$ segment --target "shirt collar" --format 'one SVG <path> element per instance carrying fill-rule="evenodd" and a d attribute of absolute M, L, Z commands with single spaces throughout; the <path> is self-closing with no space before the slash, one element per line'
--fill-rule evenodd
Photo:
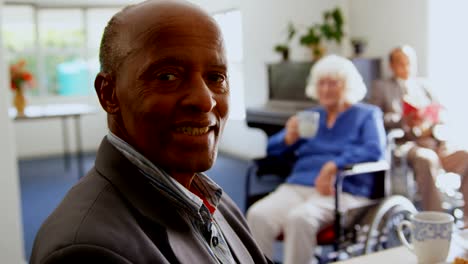
<path fill-rule="evenodd" d="M 222 188 L 207 176 L 203 173 L 196 173 L 192 182 L 192 188 L 194 192 L 187 189 L 163 170 L 159 168 L 126 142 L 109 131 L 107 138 L 111 144 L 115 146 L 128 160 L 138 168 L 154 187 L 164 195 L 174 202 L 177 206 L 182 208 L 194 217 L 198 218 L 204 222 L 212 216 L 205 213 L 208 211 L 212 213 L 216 210 L 222 195 Z M 208 203 L 206 206 L 204 203 Z"/>

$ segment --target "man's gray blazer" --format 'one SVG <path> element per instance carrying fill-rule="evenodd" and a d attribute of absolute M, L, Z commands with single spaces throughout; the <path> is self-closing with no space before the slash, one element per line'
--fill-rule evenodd
<path fill-rule="evenodd" d="M 70 190 L 62 202 L 43 224 L 36 237 L 31 258 L 32 264 L 43 263 L 214 263 L 206 246 L 197 239 L 194 228 L 183 220 L 173 208 L 170 202 L 150 186 L 135 166 L 131 163 L 104 138 L 98 151 L 94 168 Z M 224 193 L 214 217 L 222 230 L 237 263 L 268 263 L 251 236 L 243 216 L 230 198 Z"/>
<path fill-rule="evenodd" d="M 418 145 L 425 146 L 430 146 L 437 145 L 437 141 L 433 138 L 419 138 L 411 132 L 410 128 L 403 125 L 401 118 L 402 112 L 402 100 L 405 94 L 405 89 L 398 84 L 395 78 L 390 78 L 390 79 L 374 81 L 369 97 L 369 103 L 379 106 L 384 114 L 384 124 L 386 129 L 401 128 L 405 131 L 405 137 L 398 142 L 415 141 Z M 437 102 L 437 101 L 430 89 L 427 81 L 421 78 L 413 79 L 423 90 L 432 102 Z"/>
<path fill-rule="evenodd" d="M 402 100 L 405 94 L 405 89 L 399 85 L 395 78 L 391 78 L 384 80 L 378 80 L 374 81 L 373 85 L 370 91 L 369 99 L 368 101 L 372 104 L 379 106 L 384 113 L 385 117 L 384 116 L 385 126 L 387 129 L 392 128 L 401 128 L 401 120 L 392 120 L 389 114 L 395 114 L 401 116 L 402 112 Z M 429 89 L 426 81 L 418 78 L 419 79 L 415 79 L 415 83 L 423 89 L 430 100 L 434 102 L 434 98 L 432 94 Z"/>

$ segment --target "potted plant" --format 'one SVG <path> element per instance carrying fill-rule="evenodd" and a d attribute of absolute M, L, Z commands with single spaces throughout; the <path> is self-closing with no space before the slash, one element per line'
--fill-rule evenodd
<path fill-rule="evenodd" d="M 289 45 L 292 39 L 296 33 L 296 30 L 292 22 L 289 22 L 287 30 L 288 32 L 286 41 L 284 43 L 276 45 L 274 48 L 274 51 L 280 53 L 282 57 L 283 60 L 285 61 L 289 60 Z"/>
<path fill-rule="evenodd" d="M 322 36 L 320 34 L 320 28 L 317 24 L 313 26 L 309 27 L 307 31 L 300 39 L 300 43 L 311 48 L 313 57 L 316 58 L 323 56 L 325 49 L 322 44 L 321 41 Z"/>
<path fill-rule="evenodd" d="M 313 25 L 308 28 L 305 34 L 300 37 L 300 43 L 311 48 L 314 58 L 317 59 L 324 55 L 325 51 L 325 47 L 323 45 L 322 40 L 334 41 L 340 44 L 343 38 L 344 34 L 343 28 L 344 22 L 343 16 L 341 11 L 338 7 L 332 10 L 324 12 L 323 17 L 323 23 L 319 24 L 319 23 Z"/>

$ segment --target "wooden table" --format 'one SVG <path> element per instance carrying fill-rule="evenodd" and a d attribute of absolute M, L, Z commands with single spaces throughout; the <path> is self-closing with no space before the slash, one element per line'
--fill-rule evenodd
<path fill-rule="evenodd" d="M 65 167 L 69 170 L 71 161 L 71 155 L 68 131 L 67 126 L 67 118 L 73 118 L 75 126 L 75 137 L 77 150 L 78 170 L 78 177 L 82 177 L 84 173 L 83 154 L 81 128 L 81 120 L 80 122 L 81 116 L 95 113 L 97 109 L 91 105 L 83 104 L 48 104 L 44 105 L 38 105 L 26 106 L 25 113 L 23 116 L 18 116 L 16 109 L 12 108 L 9 109 L 9 116 L 15 121 L 45 120 L 52 119 L 61 119 L 62 123 L 62 132 L 64 147 L 64 155 Z"/>

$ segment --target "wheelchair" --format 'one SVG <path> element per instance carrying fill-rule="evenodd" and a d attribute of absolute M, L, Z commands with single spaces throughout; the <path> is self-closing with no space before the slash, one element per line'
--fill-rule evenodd
<path fill-rule="evenodd" d="M 387 160 L 383 161 L 351 164 L 337 173 L 335 185 L 335 218 L 333 223 L 321 229 L 317 235 L 318 250 L 314 253 L 319 263 L 341 260 L 356 256 L 394 247 L 400 245 L 396 229 L 397 225 L 412 214 L 418 211 L 408 198 L 400 195 L 392 195 L 391 184 L 391 172 L 390 167 L 394 138 L 401 136 L 397 133 L 388 136 Z M 295 161 L 293 152 L 289 155 L 278 157 L 267 157 L 254 160 L 249 167 L 245 184 L 246 202 L 246 209 L 256 201 L 266 195 L 278 185 L 283 182 L 288 175 Z M 340 198 L 342 191 L 343 179 L 363 173 L 373 173 L 375 178 L 375 187 L 369 202 L 363 206 L 345 211 L 340 209 Z M 285 234 L 281 234 L 276 240 L 282 240 Z M 251 187 L 256 187 L 257 192 L 253 193 Z"/>
<path fill-rule="evenodd" d="M 392 152 L 392 157 L 390 167 L 392 178 L 392 193 L 404 196 L 406 197 L 414 203 L 418 209 L 421 209 L 420 205 L 421 201 L 420 195 L 413 171 L 408 162 L 406 155 L 407 153 L 395 148 Z M 463 212 L 464 202 L 462 193 L 459 191 L 460 185 L 460 175 L 453 173 L 449 173 L 441 168 L 439 171 L 436 181 L 436 186 L 442 198 L 442 209 L 446 212 L 454 216 L 456 226 L 460 227 L 464 227 L 463 218 L 464 214 Z M 452 183 L 445 186 L 441 183 L 446 181 L 447 178 L 451 178 Z M 395 132 L 400 130 L 391 130 Z"/>

